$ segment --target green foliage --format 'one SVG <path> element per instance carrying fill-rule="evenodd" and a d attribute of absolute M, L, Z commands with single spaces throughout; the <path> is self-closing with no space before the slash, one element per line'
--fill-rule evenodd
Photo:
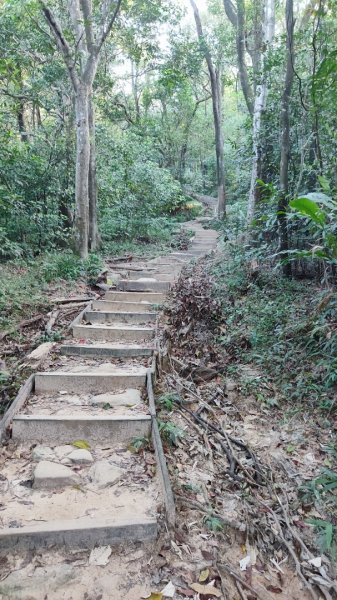
<path fill-rule="evenodd" d="M 42 275 L 44 280 L 49 283 L 57 279 L 71 280 L 75 280 L 81 277 L 85 277 L 88 279 L 88 283 L 92 283 L 96 280 L 97 276 L 102 269 L 103 264 L 101 258 L 95 254 L 90 254 L 87 260 L 82 260 L 76 255 L 70 252 L 65 252 L 61 253 L 50 253 L 45 256 L 42 267 Z"/>
<path fill-rule="evenodd" d="M 323 193 L 313 193 L 301 198 L 290 201 L 289 206 L 296 214 L 307 218 L 310 225 L 310 233 L 316 244 L 307 251 L 293 251 L 296 257 L 303 257 L 322 260 L 330 264 L 337 264 L 337 203 L 330 197 Z M 325 180 L 321 178 L 322 184 L 326 186 Z"/>
<path fill-rule="evenodd" d="M 184 435 L 184 431 L 172 422 L 168 421 L 159 421 L 159 430 L 165 441 L 166 441 L 170 444 L 168 445 L 177 446 L 179 441 Z"/>
<path fill-rule="evenodd" d="M 231 254 L 218 261 L 211 270 L 215 278 L 214 293 L 222 305 L 223 320 L 226 324 L 226 330 L 218 339 L 226 351 L 232 368 L 237 364 L 237 371 L 243 391 L 254 394 L 256 398 L 267 404 L 283 401 L 300 401 L 317 406 L 326 412 L 336 410 L 333 403 L 334 389 L 337 379 L 337 365 L 335 356 L 337 351 L 337 334 L 335 326 L 335 312 L 337 304 L 337 297 L 335 293 L 318 295 L 315 286 L 306 284 L 305 290 L 301 282 L 284 279 L 261 262 L 258 271 L 251 271 L 250 263 L 254 255 L 251 250 L 244 252 L 233 246 Z M 242 363 L 253 365 L 262 376 L 251 376 L 248 383 Z"/>
<path fill-rule="evenodd" d="M 204 523 L 207 528 L 211 531 L 215 532 L 219 532 L 223 530 L 224 526 L 223 521 L 222 521 L 218 518 L 211 515 L 209 515 L 204 517 Z"/>
<path fill-rule="evenodd" d="M 172 411 L 174 406 L 174 404 L 179 398 L 177 394 L 168 392 L 160 396 L 157 400 L 157 402 L 160 408 L 163 408 L 168 411 Z"/>
<path fill-rule="evenodd" d="M 132 439 L 129 446 L 129 450 L 134 453 L 138 453 L 149 448 L 150 444 L 150 439 L 144 436 L 139 436 Z"/>
<path fill-rule="evenodd" d="M 332 555 L 333 558 L 336 558 L 337 552 L 337 527 L 332 523 L 323 519 L 309 519 L 307 522 L 313 526 L 318 532 L 320 536 L 320 540 L 322 551 Z"/>

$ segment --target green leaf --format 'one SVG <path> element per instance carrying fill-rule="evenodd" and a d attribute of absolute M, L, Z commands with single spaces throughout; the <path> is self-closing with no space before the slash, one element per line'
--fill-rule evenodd
<path fill-rule="evenodd" d="M 293 200 L 289 202 L 289 206 L 297 213 L 306 217 L 307 217 L 316 223 L 320 225 L 324 225 L 325 221 L 325 214 L 321 209 L 316 202 L 306 197 L 302 197 Z"/>

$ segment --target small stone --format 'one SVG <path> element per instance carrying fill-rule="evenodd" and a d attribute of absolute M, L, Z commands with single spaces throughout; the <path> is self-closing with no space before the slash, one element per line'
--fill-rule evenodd
<path fill-rule="evenodd" d="M 100 488 L 107 487 L 114 484 L 120 479 L 123 474 L 123 470 L 115 465 L 109 463 L 108 460 L 102 460 L 95 463 L 89 472 L 89 476 L 93 483 L 94 483 Z"/>
<path fill-rule="evenodd" d="M 58 488 L 61 486 L 75 485 L 80 483 L 80 477 L 72 471 L 69 467 L 45 460 L 39 462 L 34 471 L 34 480 L 33 487 L 40 489 L 51 489 Z"/>
<path fill-rule="evenodd" d="M 236 383 L 230 380 L 227 380 L 226 383 L 226 390 L 229 391 L 233 391 L 235 390 L 237 386 Z"/>
<path fill-rule="evenodd" d="M 93 462 L 93 458 L 91 454 L 88 450 L 84 449 L 77 449 L 72 451 L 66 458 L 67 461 L 70 461 L 75 464 L 89 464 Z"/>
<path fill-rule="evenodd" d="M 41 446 L 37 446 L 33 449 L 32 454 L 32 461 L 49 460 L 53 460 L 55 457 L 53 451 L 50 447 Z"/>
<path fill-rule="evenodd" d="M 74 449 L 75 448 L 71 445 L 62 445 L 54 448 L 54 452 L 56 457 L 60 460 L 64 458 L 70 454 Z"/>

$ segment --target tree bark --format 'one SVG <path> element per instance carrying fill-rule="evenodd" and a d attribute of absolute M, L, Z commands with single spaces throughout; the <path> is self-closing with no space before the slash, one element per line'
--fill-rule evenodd
<path fill-rule="evenodd" d="M 286 0 L 286 30 L 287 56 L 285 82 L 281 105 L 281 119 L 280 117 L 281 141 L 280 174 L 280 185 L 277 216 L 279 228 L 279 251 L 282 252 L 283 266 L 283 271 L 286 276 L 291 276 L 291 265 L 288 259 L 289 241 L 287 219 L 288 197 L 289 173 L 290 139 L 290 120 L 289 116 L 290 110 L 290 97 L 292 88 L 294 72 L 294 50 L 293 46 L 294 40 L 294 29 L 293 0 Z"/>
<path fill-rule="evenodd" d="M 265 110 L 267 98 L 267 87 L 266 76 L 264 72 L 264 55 L 273 40 L 274 32 L 274 17 L 275 7 L 274 0 L 266 0 L 264 8 L 263 41 L 264 51 L 262 51 L 260 68 L 261 72 L 261 83 L 257 85 L 254 104 L 253 119 L 253 156 L 251 178 L 247 209 L 246 224 L 249 228 L 254 218 L 256 204 L 258 197 L 258 192 L 257 181 L 261 176 L 261 128 L 263 111 Z"/>
<path fill-rule="evenodd" d="M 224 166 L 223 134 L 222 127 L 221 100 L 221 89 L 219 76 L 214 66 L 208 46 L 204 37 L 202 25 L 198 8 L 194 0 L 190 0 L 194 15 L 198 37 L 207 65 L 209 73 L 211 87 L 212 99 L 213 116 L 215 136 L 216 160 L 217 187 L 218 191 L 218 201 L 217 212 L 218 218 L 223 218 L 226 213 L 226 198 L 225 189 Z"/>
<path fill-rule="evenodd" d="M 88 99 L 88 113 L 89 125 L 90 147 L 90 155 L 88 181 L 89 205 L 89 250 L 94 251 L 96 250 L 99 244 L 98 224 L 97 207 L 97 188 L 96 165 L 95 127 L 95 117 L 93 100 L 92 89 L 90 89 Z"/>
<path fill-rule="evenodd" d="M 245 58 L 245 11 L 244 0 L 237 0 L 237 17 L 236 40 L 237 56 L 241 87 L 246 103 L 247 108 L 250 115 L 253 116 L 253 93 L 248 74 Z"/>
<path fill-rule="evenodd" d="M 75 107 L 77 134 L 76 138 L 77 142 L 76 163 L 75 204 L 75 241 L 81 258 L 85 260 L 88 256 L 89 240 L 89 181 L 90 147 L 89 116 L 89 87 L 81 83 L 75 95 Z"/>

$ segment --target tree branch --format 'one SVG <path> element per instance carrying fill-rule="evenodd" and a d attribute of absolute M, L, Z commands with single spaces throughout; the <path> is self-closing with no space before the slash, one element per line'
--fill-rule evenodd
<path fill-rule="evenodd" d="M 79 80 L 78 76 L 76 72 L 75 65 L 69 45 L 64 36 L 61 26 L 54 15 L 50 9 L 43 0 L 39 0 L 43 13 L 48 24 L 53 34 L 59 49 L 62 52 L 66 66 L 69 72 L 70 78 L 72 82 L 75 92 L 79 86 Z"/>
<path fill-rule="evenodd" d="M 224 8 L 226 14 L 228 18 L 234 27 L 235 28 L 237 28 L 237 14 L 235 10 L 235 8 L 231 0 L 223 0 Z"/>
<path fill-rule="evenodd" d="M 97 55 L 99 54 L 100 50 L 111 30 L 118 15 L 121 6 L 122 0 L 117 0 L 116 6 L 114 11 L 110 19 L 107 23 L 103 23 L 101 32 L 96 51 Z M 107 13 L 110 7 L 108 2 L 107 9 Z M 110 0 L 110 6 L 112 2 L 112 1 L 113 0 Z"/>
<path fill-rule="evenodd" d="M 92 0 L 80 0 L 81 9 L 83 14 L 86 40 L 86 43 L 89 54 L 93 54 L 96 52 L 94 36 L 93 30 L 92 19 Z"/>

